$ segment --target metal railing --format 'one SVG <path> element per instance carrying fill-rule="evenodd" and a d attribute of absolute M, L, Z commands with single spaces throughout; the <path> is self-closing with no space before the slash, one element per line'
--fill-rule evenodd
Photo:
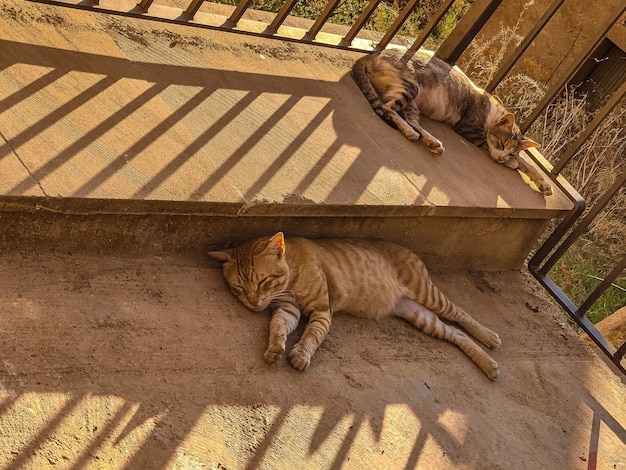
<path fill-rule="evenodd" d="M 342 0 L 329 0 L 318 17 L 309 22 L 308 30 L 284 27 L 298 0 L 286 0 L 277 13 L 267 13 L 271 19 L 267 24 L 243 18 L 252 5 L 252 0 L 240 0 L 227 17 L 199 11 L 205 0 L 193 0 L 183 9 L 165 6 L 150 0 L 142 0 L 138 3 L 133 0 L 30 0 L 35 2 L 181 25 L 248 35 L 252 36 L 367 53 L 384 49 L 391 44 L 420 2 L 416 0 L 408 0 L 387 32 L 378 33 L 379 40 L 368 39 L 372 32 L 365 33 L 366 24 L 383 0 L 370 0 L 357 17 L 353 24 L 345 27 L 343 34 L 321 34 Z M 585 141 L 626 94 L 626 82 L 599 110 L 590 124 L 550 170 L 538 152 L 531 150 L 526 152 L 527 156 L 544 169 L 553 182 L 573 202 L 573 209 L 553 231 L 529 262 L 529 270 L 620 370 L 625 373 L 623 357 L 626 351 L 626 344 L 615 350 L 584 315 L 590 306 L 626 267 L 626 258 L 622 260 L 583 305 L 576 307 L 547 274 L 550 270 L 572 244 L 584 231 L 599 212 L 625 183 L 626 176 L 623 172 L 613 186 L 578 224 L 586 203 L 560 174 Z M 544 96 L 520 125 L 522 132 L 527 131 L 535 120 L 541 115 L 582 67 L 626 10 L 625 6 L 611 17 L 594 24 L 595 38 L 570 61 L 570 65 L 553 78 Z M 441 58 L 451 64 L 455 63 L 501 4 L 503 0 L 476 0 L 435 52 Z M 493 91 L 511 71 L 523 54 L 561 7 L 565 0 L 554 0 L 543 13 L 516 49 L 505 58 L 486 87 L 487 91 Z M 454 0 L 441 0 L 439 8 L 407 48 L 405 57 L 410 57 L 423 45 L 452 7 Z"/>
<path fill-rule="evenodd" d="M 587 334 L 617 367 L 622 373 L 626 374 L 626 361 L 623 357 L 626 353 L 626 341 L 617 348 L 610 344 L 603 335 L 586 316 L 591 306 L 611 287 L 613 283 L 626 269 L 626 254 L 622 258 L 589 296 L 580 305 L 576 305 L 561 289 L 548 274 L 555 265 L 572 245 L 582 236 L 596 217 L 610 202 L 622 187 L 626 187 L 626 171 L 619 175 L 614 184 L 604 193 L 581 220 L 577 223 L 578 216 L 571 220 L 564 220 L 529 261 L 529 270 L 583 331 Z"/>

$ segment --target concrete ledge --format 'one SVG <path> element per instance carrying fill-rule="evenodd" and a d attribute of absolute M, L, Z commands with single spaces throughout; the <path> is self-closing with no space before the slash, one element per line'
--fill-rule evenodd
<path fill-rule="evenodd" d="M 306 205 L 278 205 L 278 211 L 271 210 L 273 205 L 247 206 L 238 205 L 159 201 L 118 201 L 18 198 L 9 201 L 5 198 L 0 204 L 0 249 L 30 251 L 51 248 L 67 252 L 95 253 L 132 256 L 138 253 L 159 255 L 169 253 L 199 256 L 206 250 L 226 247 L 257 237 L 284 231 L 288 236 L 325 237 L 367 237 L 391 240 L 415 250 L 429 266 L 453 269 L 467 268 L 491 270 L 519 269 L 549 221 L 545 219 L 441 216 L 404 214 L 391 211 L 384 215 L 367 214 L 367 208 L 345 214 L 340 207 L 325 212 Z"/>
<path fill-rule="evenodd" d="M 423 123 L 444 142 L 446 153 L 437 159 L 421 145 L 409 142 L 375 115 L 348 73 L 359 54 L 294 44 L 211 31 L 205 31 L 10 0 L 0 6 L 0 190 L 0 219 L 3 247 L 48 245 L 65 249 L 117 253 L 131 250 L 181 252 L 228 245 L 279 230 L 305 236 L 363 236 L 395 240 L 438 264 L 493 269 L 518 268 L 551 218 L 564 216 L 573 206 L 561 190 L 546 199 L 520 174 L 495 163 L 440 122 Z"/>

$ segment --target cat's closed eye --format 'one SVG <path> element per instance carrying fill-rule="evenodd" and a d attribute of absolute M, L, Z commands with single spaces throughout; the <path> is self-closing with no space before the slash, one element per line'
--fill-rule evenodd
<path fill-rule="evenodd" d="M 263 291 L 267 291 L 271 289 L 275 286 L 275 281 L 280 278 L 280 275 L 271 275 L 264 278 L 260 281 L 258 283 L 258 287 Z"/>

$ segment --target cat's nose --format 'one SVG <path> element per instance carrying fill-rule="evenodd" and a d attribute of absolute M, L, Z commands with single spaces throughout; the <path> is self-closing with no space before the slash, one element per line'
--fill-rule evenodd
<path fill-rule="evenodd" d="M 258 295 L 254 294 L 250 294 L 248 297 L 248 301 L 252 306 L 257 307 L 261 305 L 261 300 Z"/>

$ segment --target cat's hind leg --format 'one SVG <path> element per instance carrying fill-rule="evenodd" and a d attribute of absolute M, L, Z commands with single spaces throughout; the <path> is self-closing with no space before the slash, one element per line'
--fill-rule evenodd
<path fill-rule="evenodd" d="M 422 127 L 419 122 L 419 118 L 420 114 L 418 109 L 414 106 L 410 105 L 403 109 L 400 114 L 404 119 L 421 137 L 422 142 L 426 145 L 433 154 L 438 155 L 442 155 L 444 151 L 443 144 Z"/>
<path fill-rule="evenodd" d="M 397 101 L 390 101 L 382 105 L 382 116 L 385 121 L 390 122 L 410 141 L 416 141 L 422 137 L 401 115 L 396 109 L 399 107 Z"/>
<path fill-rule="evenodd" d="M 427 308 L 408 298 L 404 298 L 399 301 L 395 308 L 394 313 L 408 321 L 421 331 L 433 337 L 445 340 L 457 346 L 486 374 L 489 379 L 494 380 L 499 376 L 499 370 L 497 362 L 493 359 L 472 340 L 469 336 L 459 329 L 445 323 L 433 312 Z"/>

